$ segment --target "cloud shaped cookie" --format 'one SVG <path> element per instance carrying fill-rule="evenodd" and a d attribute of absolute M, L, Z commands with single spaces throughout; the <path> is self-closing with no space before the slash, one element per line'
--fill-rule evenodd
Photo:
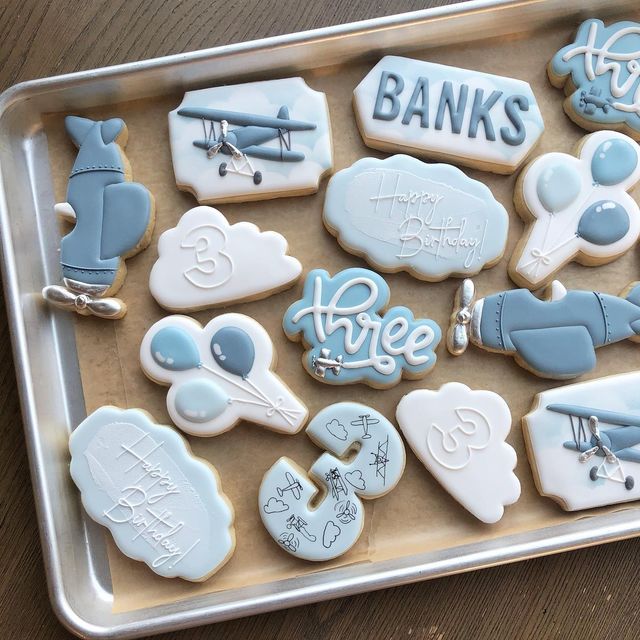
<path fill-rule="evenodd" d="M 151 272 L 149 285 L 152 295 L 160 305 L 170 310 L 198 310 L 253 299 L 260 299 L 290 286 L 298 279 L 302 270 L 300 262 L 287 254 L 287 241 L 282 235 L 271 231 L 263 232 L 255 225 L 244 221 L 231 226 L 222 213 L 212 207 L 200 206 L 187 211 L 176 226 L 162 234 L 158 243 L 159 256 Z"/>
<path fill-rule="evenodd" d="M 490 391 L 473 391 L 463 384 L 453 382 L 443 385 L 438 391 L 424 390 L 414 391 L 403 397 L 397 408 L 396 415 L 399 425 L 415 454 L 446 490 L 473 515 L 485 523 L 495 523 L 503 517 L 504 505 L 515 503 L 520 495 L 520 484 L 513 471 L 517 461 L 515 450 L 504 441 L 511 428 L 511 416 L 508 406 L 500 396 Z"/>

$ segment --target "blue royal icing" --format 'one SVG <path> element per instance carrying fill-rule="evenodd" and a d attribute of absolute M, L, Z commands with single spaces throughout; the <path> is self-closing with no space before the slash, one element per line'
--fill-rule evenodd
<path fill-rule="evenodd" d="M 373 271 L 360 268 L 352 268 L 341 271 L 332 277 L 325 270 L 315 269 L 307 275 L 302 298 L 289 307 L 284 316 L 283 327 L 289 339 L 295 339 L 299 334 L 308 349 L 304 359 L 306 370 L 326 382 L 340 384 L 363 382 L 377 387 L 397 384 L 405 373 L 412 377 L 424 375 L 436 364 L 435 350 L 441 338 L 440 328 L 433 320 L 414 319 L 412 312 L 404 307 L 392 307 L 382 317 L 379 313 L 389 302 L 390 290 L 385 280 Z"/>
<path fill-rule="evenodd" d="M 628 21 L 618 22 L 606 28 L 601 20 L 590 19 L 580 25 L 574 41 L 557 52 L 551 60 L 550 67 L 553 76 L 565 77 L 565 81 L 570 78 L 575 90 L 568 98 L 568 103 L 572 111 L 588 121 L 613 128 L 621 122 L 640 135 L 640 23 Z"/>

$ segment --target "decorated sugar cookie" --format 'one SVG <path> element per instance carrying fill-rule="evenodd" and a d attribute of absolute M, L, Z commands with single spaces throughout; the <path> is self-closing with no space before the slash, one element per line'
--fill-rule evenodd
<path fill-rule="evenodd" d="M 267 472 L 261 484 L 259 494 L 259 509 L 262 520 L 270 535 L 286 551 L 299 558 L 315 561 L 325 561 L 344 554 L 357 542 L 364 524 L 364 507 L 360 499 L 378 498 L 392 490 L 401 478 L 405 463 L 405 451 L 401 438 L 393 426 L 383 415 L 368 407 L 354 402 L 344 402 L 331 405 L 317 414 L 305 431 L 316 444 L 326 450 L 314 463 L 308 473 L 286 457 L 280 458 Z M 313 502 L 321 487 L 325 492 L 319 504 Z M 354 458 L 344 458 L 356 444 L 358 448 Z"/>
<path fill-rule="evenodd" d="M 619 22 L 606 27 L 601 20 L 589 19 L 582 23 L 577 32 L 574 42 L 564 47 L 554 55 L 547 68 L 551 83 L 558 88 L 564 88 L 567 97 L 564 102 L 564 110 L 573 121 L 587 130 L 612 129 L 620 130 L 636 139 L 640 139 L 640 23 L 629 21 Z"/>
<path fill-rule="evenodd" d="M 333 384 L 348 384 L 362 382 L 378 388 L 388 387 L 398 383 L 403 378 L 417 378 L 426 375 L 436 363 L 435 350 L 441 338 L 441 330 L 433 320 L 415 319 L 412 312 L 405 307 L 394 307 L 381 314 L 389 301 L 390 291 L 386 281 L 373 271 L 360 268 L 350 268 L 331 276 L 325 271 L 318 269 L 311 271 L 306 278 L 302 298 L 290 306 L 284 315 L 283 329 L 291 340 L 301 340 L 306 350 L 303 359 L 304 366 L 309 374 L 321 381 Z"/>
<path fill-rule="evenodd" d="M 169 114 L 169 132 L 174 171 L 178 188 L 192 193 L 200 203 L 241 202 L 285 196 L 305 195 L 317 191 L 321 178 L 332 168 L 332 144 L 326 96 L 308 87 L 302 78 L 286 78 L 186 92 L 181 105 Z"/>
<path fill-rule="evenodd" d="M 579 144 L 577 157 L 562 153 L 553 152 L 541 156 L 532 162 L 519 177 L 514 196 L 516 209 L 529 225 L 511 260 L 509 270 L 512 279 L 520 285 L 534 289 L 548 283 L 564 264 L 574 259 L 580 263 L 593 266 L 612 261 L 630 249 L 637 241 L 640 234 L 640 207 L 627 192 L 640 180 L 640 146 L 630 138 L 617 132 L 601 131 L 586 136 Z"/>
<path fill-rule="evenodd" d="M 190 317 L 177 315 L 165 317 L 150 328 L 143 339 L 140 349 L 140 359 L 143 370 L 148 377 L 158 383 L 170 387 L 167 396 L 167 408 L 173 422 L 182 430 L 193 435 L 214 436 L 230 429 L 240 420 L 247 420 L 281 433 L 292 434 L 300 430 L 306 421 L 308 412 L 302 403 L 272 370 L 275 360 L 273 345 L 265 329 L 253 319 L 242 314 L 230 313 L 217 316 L 204 327 Z"/>
<path fill-rule="evenodd" d="M 437 391 L 423 389 L 414 391 L 403 397 L 397 408 L 396 415 L 399 426 L 414 452 L 427 469 L 458 502 L 477 518 L 486 523 L 495 523 L 503 517 L 505 505 L 515 504 L 520 495 L 520 484 L 513 471 L 518 460 L 515 451 L 505 440 L 511 428 L 511 414 L 506 402 L 497 394 L 486 390 L 475 391 L 460 383 L 452 382 L 444 385 Z"/>
<path fill-rule="evenodd" d="M 300 262 L 287 254 L 287 242 L 283 236 L 275 232 L 262 232 L 253 224 L 244 221 L 231 226 L 222 213 L 210 207 L 200 206 L 187 211 L 181 218 L 177 226 L 163 233 L 158 242 L 158 258 L 150 274 L 149 287 L 153 296 L 160 305 L 171 310 L 195 310 L 262 298 L 293 285 L 303 271 Z"/>
<path fill-rule="evenodd" d="M 132 181 L 131 169 L 123 150 L 127 142 L 128 132 L 124 121 L 116 117 L 102 122 L 76 116 L 65 117 L 65 130 L 79 150 L 70 175 L 67 190 L 67 202 L 55 204 L 55 213 L 76 226 L 61 240 L 60 257 L 63 285 L 49 285 L 41 293 L 48 302 L 62 309 L 75 311 L 80 314 L 112 319 L 118 319 L 126 313 L 126 304 L 117 298 L 111 298 L 122 286 L 126 273 L 125 259 L 133 256 L 148 246 L 155 222 L 155 206 L 153 197 L 143 185 Z"/>
<path fill-rule="evenodd" d="M 405 270 L 418 278 L 430 281 L 439 281 L 451 275 L 472 275 L 498 262 L 504 251 L 508 227 L 508 214 L 502 205 L 498 203 L 485 185 L 469 178 L 457 168 L 443 164 L 426 164 L 409 156 L 397 155 L 383 160 L 365 158 L 333 176 L 328 184 L 323 215 L 325 224 L 346 250 L 363 257 L 376 269 L 389 272 Z"/>
<path fill-rule="evenodd" d="M 580 290 L 567 291 L 559 281 L 552 281 L 545 298 L 537 298 L 528 288 L 504 291 L 476 300 L 474 282 L 465 279 L 457 291 L 447 342 L 448 349 L 454 355 L 462 355 L 470 342 L 484 349 L 513 356 L 519 365 L 544 378 L 570 379 L 591 371 L 596 365 L 596 348 L 627 339 L 637 340 L 640 333 L 640 282 L 633 282 L 619 297 L 594 291 Z"/>
<path fill-rule="evenodd" d="M 523 428 L 530 461 L 537 487 L 540 493 L 553 499 L 566 510 L 573 511 L 640 499 L 640 399 L 638 393 L 640 373 L 616 375 L 550 390 L 537 395 L 531 410 L 523 419 Z"/>
<path fill-rule="evenodd" d="M 354 90 L 354 107 L 361 134 L 367 146 L 391 152 L 406 152 L 456 164 L 461 164 L 499 173 L 511 173 L 523 162 L 538 140 L 544 129 L 541 113 L 529 84 L 524 81 L 397 56 L 384 56 Z"/>
<path fill-rule="evenodd" d="M 232 555 L 235 547 L 234 516 L 231 504 L 222 492 L 217 472 L 210 464 L 192 456 L 186 442 L 171 428 L 155 424 L 145 412 L 138 409 L 122 410 L 105 405 L 84 420 L 70 436 L 71 476 L 80 490 L 84 507 L 93 519 L 110 530 L 119 549 L 127 556 L 146 563 L 152 571 L 163 577 L 178 577 L 192 581 L 203 581 L 220 569 Z"/>

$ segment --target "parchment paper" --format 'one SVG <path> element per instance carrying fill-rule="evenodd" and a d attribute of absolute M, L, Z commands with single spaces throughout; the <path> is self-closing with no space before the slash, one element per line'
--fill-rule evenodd
<path fill-rule="evenodd" d="M 284 311 L 300 294 L 302 281 L 292 289 L 262 301 L 227 308 L 257 318 L 271 334 L 278 354 L 277 372 L 308 406 L 312 415 L 334 401 L 352 400 L 369 404 L 393 420 L 399 398 L 415 388 L 435 388 L 452 379 L 502 394 L 511 408 L 514 426 L 508 440 L 518 453 L 517 474 L 523 486 L 519 503 L 507 508 L 502 522 L 491 526 L 476 521 L 439 486 L 407 447 L 407 469 L 397 488 L 385 497 L 366 504 L 365 526 L 360 540 L 350 552 L 331 563 L 315 564 L 296 559 L 279 548 L 261 524 L 257 506 L 258 489 L 262 476 L 278 457 L 286 454 L 307 469 L 321 452 L 304 433 L 285 437 L 246 422 L 215 438 L 187 437 L 195 453 L 215 464 L 236 513 L 237 550 L 228 564 L 208 581 L 198 584 L 160 578 L 143 565 L 120 554 L 107 531 L 115 612 L 157 605 L 209 592 L 277 580 L 350 563 L 379 560 L 458 545 L 557 524 L 599 513 L 603 510 L 571 514 L 537 494 L 523 444 L 520 419 L 529 409 L 535 393 L 561 384 L 535 377 L 503 355 L 491 354 L 472 346 L 462 357 L 453 358 L 441 342 L 435 369 L 422 380 L 403 383 L 382 392 L 362 385 L 329 386 L 312 379 L 301 367 L 302 346 L 287 340 L 280 325 Z M 83 113 L 91 118 L 123 117 L 129 128 L 128 154 L 135 179 L 148 187 L 157 199 L 157 223 L 151 247 L 127 263 L 129 273 L 119 295 L 130 307 L 125 319 L 116 322 L 80 317 L 76 318 L 76 335 L 87 413 L 104 404 L 147 409 L 160 423 L 171 424 L 165 406 L 166 389 L 148 380 L 139 366 L 138 348 L 145 331 L 165 314 L 148 293 L 148 275 L 157 256 L 156 239 L 166 229 L 175 226 L 182 214 L 198 203 L 175 187 L 168 140 L 167 113 L 182 101 L 179 94 L 155 100 L 124 103 Z M 552 54 L 571 39 L 572 29 L 551 29 L 533 36 L 488 41 L 412 54 L 418 58 L 523 79 L 530 83 L 542 109 L 546 130 L 534 154 L 555 151 L 571 152 L 584 132 L 569 121 L 562 109 L 563 93 L 548 85 L 544 68 Z M 321 266 L 332 274 L 349 266 L 368 266 L 341 249 L 320 220 L 326 182 L 316 195 L 219 207 L 232 224 L 244 219 L 286 235 L 291 253 L 302 261 L 305 272 Z M 352 91 L 379 58 L 374 55 L 370 63 L 320 69 L 303 75 L 310 86 L 327 94 L 332 124 L 336 172 L 364 156 L 385 157 L 382 153 L 367 149 L 361 141 L 351 107 Z M 403 274 L 385 276 L 391 288 L 391 305 L 408 305 L 417 317 L 431 317 L 446 330 L 458 279 L 430 285 Z M 486 183 L 510 213 L 510 232 L 506 254 L 498 265 L 475 278 L 479 296 L 514 287 L 505 268 L 523 227 L 511 201 L 515 178 L 464 169 L 467 174 Z M 639 276 L 638 249 L 609 265 L 591 269 L 573 264 L 564 268 L 559 276 L 568 288 L 586 288 L 616 294 Z M 76 152 L 63 129 L 63 113 L 47 117 L 46 128 L 57 201 L 64 201 L 67 177 Z M 625 342 L 598 350 L 598 368 L 583 379 L 640 369 L 640 346 Z M 220 311 L 193 314 L 203 324 Z M 609 510 L 630 508 L 622 504 Z"/>

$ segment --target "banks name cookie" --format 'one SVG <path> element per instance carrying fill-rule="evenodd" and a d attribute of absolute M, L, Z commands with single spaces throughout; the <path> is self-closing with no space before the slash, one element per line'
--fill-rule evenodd
<path fill-rule="evenodd" d="M 511 173 L 523 162 L 538 140 L 544 129 L 543 119 L 530 86 L 524 81 L 397 56 L 386 56 L 371 70 L 354 91 L 354 107 L 361 134 L 367 146 L 391 152 L 401 151 L 500 173 Z"/>

